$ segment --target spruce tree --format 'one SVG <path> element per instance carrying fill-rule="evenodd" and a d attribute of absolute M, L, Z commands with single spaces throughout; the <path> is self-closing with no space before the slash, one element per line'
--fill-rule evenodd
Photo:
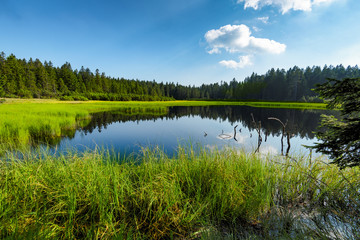
<path fill-rule="evenodd" d="M 316 92 L 328 102 L 328 107 L 331 109 L 340 109 L 341 113 L 341 119 L 337 119 L 333 116 L 323 115 L 321 126 L 326 130 L 317 132 L 317 138 L 323 141 L 312 147 L 318 152 L 321 152 L 328 155 L 340 168 L 360 166 L 360 78 L 347 78 L 342 80 L 329 79 L 323 84 L 317 85 Z"/>

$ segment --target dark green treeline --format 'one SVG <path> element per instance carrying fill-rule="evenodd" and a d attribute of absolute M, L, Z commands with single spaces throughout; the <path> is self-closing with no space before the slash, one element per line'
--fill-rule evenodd
<path fill-rule="evenodd" d="M 65 100 L 116 100 L 120 101 L 135 100 L 142 100 L 146 101 L 157 100 L 174 100 L 170 97 L 170 93 L 163 83 L 158 84 L 154 81 L 127 80 L 123 78 L 113 78 L 106 76 L 104 72 L 100 74 L 98 69 L 93 73 L 87 68 L 81 67 L 81 70 L 73 70 L 70 63 L 67 62 L 60 67 L 54 67 L 51 62 L 45 61 L 43 64 L 39 59 L 33 60 L 18 59 L 13 55 L 6 57 L 4 53 L 0 53 L 0 97 L 7 97 L 40 98 L 59 98 Z"/>
<path fill-rule="evenodd" d="M 318 66 L 308 67 L 306 69 L 302 69 L 296 66 L 288 70 L 280 69 L 272 69 L 262 76 L 254 73 L 249 77 L 245 78 L 243 82 L 239 82 L 234 78 L 230 83 L 224 82 L 220 84 L 201 85 L 200 92 L 209 98 L 216 99 L 248 99 L 280 101 L 303 101 L 307 102 L 320 101 L 317 97 L 317 94 L 312 90 L 316 84 L 324 83 L 327 78 L 339 79 L 360 77 L 360 70 L 358 66 L 345 68 L 342 64 L 335 67 L 326 65 L 322 68 Z"/>
<path fill-rule="evenodd" d="M 280 69 L 272 69 L 263 75 L 253 74 L 242 81 L 238 81 L 234 78 L 230 83 L 224 82 L 212 84 L 204 84 L 198 87 L 192 86 L 185 86 L 173 83 L 159 83 L 152 81 L 129 80 L 122 78 L 115 78 L 107 76 L 97 69 L 94 73 L 83 67 L 79 70 L 73 70 L 69 62 L 55 68 L 50 61 L 42 63 L 39 59 L 33 60 L 18 59 L 12 54 L 6 57 L 3 51 L 0 55 L 0 97 L 45 98 L 59 98 L 65 100 L 118 100 L 122 101 L 131 100 L 182 100 L 189 99 L 224 100 L 247 100 L 251 99 L 281 101 L 318 101 L 316 93 L 311 90 L 316 84 L 325 82 L 326 77 L 338 79 L 360 77 L 360 71 L 358 66 L 345 68 L 342 64 L 335 67 L 326 65 L 322 68 L 317 66 L 309 67 L 302 69 L 296 66 L 288 70 Z"/>

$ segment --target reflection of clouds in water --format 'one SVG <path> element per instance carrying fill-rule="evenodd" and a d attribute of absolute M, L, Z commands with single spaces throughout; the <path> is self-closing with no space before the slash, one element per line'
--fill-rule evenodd
<path fill-rule="evenodd" d="M 238 143 L 240 144 L 244 144 L 249 137 L 248 135 L 241 135 L 237 134 L 236 137 Z"/>
<path fill-rule="evenodd" d="M 208 144 L 206 146 L 205 144 L 205 149 L 207 149 L 211 152 L 218 150 L 232 151 L 240 155 L 247 152 L 253 152 L 253 150 L 248 149 L 243 146 L 238 148 L 234 148 L 230 146 L 227 145 L 223 146 L 219 146 L 215 144 L 214 145 Z M 279 155 L 279 151 L 274 147 L 270 145 L 266 145 L 264 146 L 260 146 L 259 153 L 264 156 L 273 155 Z M 242 138 L 245 140 L 247 137 Z M 245 150 L 247 149 L 248 151 Z"/>
<path fill-rule="evenodd" d="M 224 133 L 217 135 L 216 138 L 221 140 L 225 140 L 234 139 L 234 134 L 232 133 Z M 236 142 L 239 144 L 244 144 L 249 137 L 248 135 L 244 135 L 236 134 Z"/>
<path fill-rule="evenodd" d="M 224 150 L 229 151 L 230 151 L 237 154 L 239 156 L 243 156 L 243 155 L 248 153 L 248 152 L 244 146 L 242 144 L 241 148 L 240 146 L 236 148 L 234 148 L 230 146 L 224 146 Z"/>
<path fill-rule="evenodd" d="M 209 144 L 205 145 L 205 149 L 211 150 L 209 151 L 211 152 L 219 150 L 221 151 L 225 150 L 223 151 L 231 151 L 237 153 L 239 155 L 240 155 L 245 152 L 245 148 L 241 147 L 242 148 L 234 148 L 231 146 L 227 145 L 221 146 L 214 144 L 215 145 L 213 145 Z"/>
<path fill-rule="evenodd" d="M 227 133 L 223 133 L 219 135 L 217 135 L 218 140 L 219 139 L 229 139 L 233 138 L 233 135 Z"/>
<path fill-rule="evenodd" d="M 211 152 L 218 149 L 218 147 L 219 146 L 215 145 L 206 144 L 205 147 L 205 149 L 209 149 Z"/>
<path fill-rule="evenodd" d="M 270 145 L 265 145 L 267 146 L 260 146 L 260 149 L 259 150 L 261 154 L 265 154 L 266 155 L 270 154 L 273 155 L 278 154 L 278 150 L 274 147 Z"/>

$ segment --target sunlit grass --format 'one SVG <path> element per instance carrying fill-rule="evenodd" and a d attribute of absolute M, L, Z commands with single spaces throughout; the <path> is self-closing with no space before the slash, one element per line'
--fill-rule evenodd
<path fill-rule="evenodd" d="M 360 170 L 356 168 L 340 171 L 335 165 L 328 165 L 319 160 L 314 160 L 310 163 L 306 157 L 299 157 L 295 159 L 276 157 L 267 158 L 259 155 L 249 154 L 230 149 L 209 151 L 201 148 L 190 147 L 179 147 L 176 156 L 170 157 L 158 149 L 144 148 L 141 155 L 128 159 L 117 159 L 106 152 L 97 151 L 57 156 L 39 152 L 25 152 L 20 160 L 15 154 L 0 162 L 0 238 L 42 238 L 65 239 L 78 238 L 107 239 L 142 238 L 149 239 L 172 238 L 228 238 L 276 239 L 281 238 L 289 239 L 350 237 L 356 237 L 360 226 L 358 218 L 360 206 L 359 188 Z M 345 227 L 347 232 L 341 233 L 333 220 L 327 222 L 325 218 L 338 219 L 341 227 Z"/>
<path fill-rule="evenodd" d="M 142 114 L 163 115 L 167 113 L 169 106 L 201 106 L 224 105 L 245 105 L 263 107 L 279 107 L 302 108 L 306 107 L 311 108 L 321 108 L 326 106 L 322 104 L 267 102 L 232 102 L 210 101 L 178 101 L 156 102 L 137 102 L 133 101 L 127 102 L 90 101 L 82 102 L 67 102 L 50 99 L 6 99 L 4 103 L 0 105 L 0 143 L 10 146 L 25 146 L 39 141 L 50 142 L 55 142 L 55 140 L 64 136 L 70 131 L 74 130 L 78 127 L 87 124 L 85 120 L 90 118 L 91 113 L 103 111 L 117 111 L 125 115 Z"/>
<path fill-rule="evenodd" d="M 142 106 L 137 104 L 131 105 L 123 105 L 118 103 L 108 102 L 74 102 L 68 102 L 66 103 L 54 100 L 24 100 L 12 99 L 0 105 L 0 142 L 4 150 L 9 147 L 30 145 L 35 141 L 51 142 L 51 140 L 65 136 L 68 131 L 75 130 L 77 127 L 86 125 L 86 120 L 91 117 L 91 113 L 96 112 L 114 110 L 126 115 L 139 114 L 147 114 L 162 115 L 167 112 L 166 107 L 146 106 Z"/>
<path fill-rule="evenodd" d="M 225 105 L 241 105 L 257 107 L 283 108 L 302 109 L 326 109 L 326 103 L 317 103 L 295 102 L 284 102 L 268 101 L 270 102 L 262 101 L 202 101 L 198 100 L 194 101 L 188 100 L 164 101 L 121 101 L 123 102 L 112 101 L 61 101 L 53 99 L 25 99 L 7 98 L 5 104 L 33 103 L 40 103 L 57 104 L 62 103 L 73 104 L 94 105 L 105 107 L 103 108 L 110 107 L 115 105 L 130 106 L 163 106 L 167 107 L 172 106 L 202 106 Z"/>
<path fill-rule="evenodd" d="M 0 162 L 0 238 L 40 238 L 65 239 L 74 238 L 123 239 L 146 238 L 150 239 L 169 238 L 250 238 L 269 239 L 281 237 L 286 239 L 321 238 L 350 238 L 359 235 L 359 201 L 360 176 L 358 168 L 340 171 L 333 165 L 328 165 L 319 160 L 309 162 L 306 157 L 288 158 L 277 157 L 265 158 L 258 155 L 250 155 L 230 149 L 210 151 L 192 146 L 179 148 L 176 156 L 170 157 L 157 149 L 144 149 L 141 156 L 130 159 L 116 159 L 106 152 L 71 153 L 67 155 L 52 155 L 46 152 L 29 151 L 25 147 L 35 140 L 47 141 L 62 136 L 82 125 L 86 125 L 91 113 L 110 110 L 129 115 L 138 114 L 165 115 L 169 106 L 251 105 L 260 107 L 325 108 L 324 104 L 291 103 L 184 101 L 158 102 L 103 102 L 99 101 L 71 102 L 52 100 L 37 100 L 7 99 L 0 107 L 0 148 L 5 157 Z"/>

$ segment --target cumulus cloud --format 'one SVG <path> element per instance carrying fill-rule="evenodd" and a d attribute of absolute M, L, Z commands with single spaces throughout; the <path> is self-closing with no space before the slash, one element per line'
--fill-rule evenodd
<path fill-rule="evenodd" d="M 250 60 L 250 55 L 246 55 L 244 56 L 240 56 L 239 58 L 239 62 L 237 62 L 233 60 L 224 60 L 219 62 L 220 64 L 221 65 L 226 67 L 229 68 L 237 70 L 238 69 L 244 68 L 244 67 L 252 65 L 251 58 Z"/>
<path fill-rule="evenodd" d="M 244 2 L 244 9 L 248 8 L 252 8 L 256 10 L 264 6 L 274 5 L 275 6 L 280 7 L 283 14 L 289 11 L 289 10 L 310 11 L 312 10 L 313 5 L 318 5 L 324 3 L 329 3 L 335 0 L 236 0 L 239 4 Z"/>
<path fill-rule="evenodd" d="M 263 53 L 263 52 L 275 54 L 279 54 L 285 51 L 287 45 L 269 39 L 263 38 L 258 38 L 251 36 L 251 32 L 249 28 L 245 25 L 241 24 L 242 25 L 227 25 L 222 27 L 218 29 L 213 29 L 209 31 L 205 34 L 205 38 L 211 49 L 207 52 L 210 54 L 221 53 L 221 48 L 230 53 L 242 52 L 245 53 Z"/>

